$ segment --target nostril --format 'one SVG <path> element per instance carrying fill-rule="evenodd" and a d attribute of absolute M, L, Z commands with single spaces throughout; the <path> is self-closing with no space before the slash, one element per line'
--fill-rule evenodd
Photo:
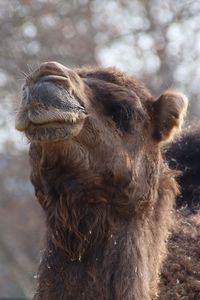
<path fill-rule="evenodd" d="M 60 82 L 64 81 L 66 84 L 66 81 L 69 85 L 70 83 L 69 78 L 67 77 L 62 76 L 58 75 L 45 75 L 47 76 L 43 76 L 42 79 L 41 77 L 39 81 L 42 82 L 46 81 L 50 82 L 53 81 Z"/>

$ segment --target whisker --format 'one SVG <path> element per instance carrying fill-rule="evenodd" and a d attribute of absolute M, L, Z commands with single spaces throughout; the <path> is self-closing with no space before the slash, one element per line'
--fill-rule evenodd
<path fill-rule="evenodd" d="M 28 64 L 27 65 L 29 73 L 28 76 L 29 78 L 34 71 L 34 68 Z"/>
<path fill-rule="evenodd" d="M 23 80 L 31 80 L 32 78 L 33 68 L 29 65 L 27 63 L 27 67 L 28 71 L 19 70 L 20 74 L 23 76 Z"/>
<path fill-rule="evenodd" d="M 31 66 L 32 65 L 27 64 L 28 69 L 29 73 L 32 72 L 33 72 L 33 70 Z"/>

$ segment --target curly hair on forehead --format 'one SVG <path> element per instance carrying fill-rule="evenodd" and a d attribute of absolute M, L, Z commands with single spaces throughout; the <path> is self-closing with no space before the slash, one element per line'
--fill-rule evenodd
<path fill-rule="evenodd" d="M 31 180 L 34 186 L 36 196 L 45 213 L 47 230 L 46 239 L 46 248 L 39 269 L 38 287 L 34 297 L 35 300 L 43 299 L 116 300 L 149 300 L 156 296 L 160 269 L 165 256 L 166 242 L 172 221 L 172 211 L 178 188 L 175 178 L 176 172 L 169 169 L 161 154 L 162 145 L 168 141 L 181 126 L 187 107 L 187 100 L 184 95 L 168 90 L 157 99 L 152 96 L 142 83 L 113 68 L 85 68 L 71 70 L 56 62 L 49 62 L 41 65 L 26 83 L 19 113 L 16 119 L 16 128 L 24 133 L 30 141 Z"/>

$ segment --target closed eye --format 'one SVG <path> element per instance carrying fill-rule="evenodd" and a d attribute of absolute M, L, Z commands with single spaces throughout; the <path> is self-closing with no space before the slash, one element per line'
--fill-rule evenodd
<path fill-rule="evenodd" d="M 110 113 L 114 122 L 116 123 L 117 128 L 124 132 L 128 132 L 130 128 L 130 120 L 132 119 L 133 113 L 132 109 L 131 108 L 128 104 L 120 103 L 114 103 L 110 108 Z"/>

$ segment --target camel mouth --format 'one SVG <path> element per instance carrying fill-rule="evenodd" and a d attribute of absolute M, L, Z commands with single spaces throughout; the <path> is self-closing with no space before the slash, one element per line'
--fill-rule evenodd
<path fill-rule="evenodd" d="M 27 138 L 31 141 L 57 141 L 67 139 L 75 136 L 79 134 L 83 127 L 85 118 L 86 118 L 86 114 L 82 112 L 81 113 L 73 112 L 67 112 L 62 118 L 52 119 L 47 119 L 47 116 L 44 117 L 40 114 L 40 122 L 37 118 L 35 122 L 33 117 L 32 120 L 28 119 L 24 122 L 24 120 L 20 121 L 20 120 L 16 121 L 16 129 L 19 131 L 24 132 Z M 46 121 L 42 121 L 43 118 Z"/>
<path fill-rule="evenodd" d="M 16 117 L 15 126 L 18 131 L 24 132 L 28 139 L 32 141 L 55 141 L 67 139 L 67 138 L 78 135 L 82 128 L 87 114 L 83 105 L 78 98 L 69 91 L 50 81 L 49 78 L 43 78 L 30 87 L 25 87 L 19 111 Z"/>
<path fill-rule="evenodd" d="M 71 138 L 72 137 L 77 136 L 81 131 L 83 127 L 86 115 L 82 114 L 78 119 L 76 117 L 76 121 L 73 121 L 75 118 L 72 113 L 70 113 L 71 117 L 70 119 L 61 121 L 61 120 L 45 122 L 43 123 L 36 123 L 30 122 L 28 126 L 24 131 L 25 134 L 27 138 L 31 141 L 38 141 L 42 142 L 53 141 L 59 141 Z"/>

